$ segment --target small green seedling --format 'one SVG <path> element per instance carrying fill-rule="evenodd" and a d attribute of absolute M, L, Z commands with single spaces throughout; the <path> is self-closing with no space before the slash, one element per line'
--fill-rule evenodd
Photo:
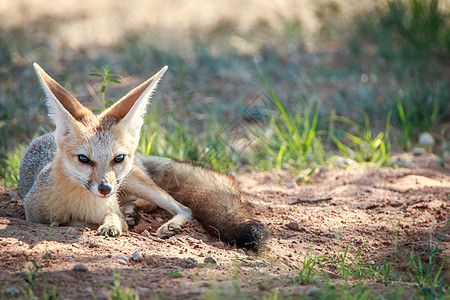
<path fill-rule="evenodd" d="M 183 277 L 183 275 L 180 271 L 179 273 L 179 270 L 175 270 L 177 271 L 168 272 L 164 273 L 164 275 L 172 277 L 177 278 Z"/>
<path fill-rule="evenodd" d="M 114 101 L 108 100 L 105 101 L 105 93 L 107 83 L 110 82 L 120 84 L 122 83 L 117 79 L 121 79 L 122 77 L 121 75 L 117 74 L 110 73 L 110 68 L 109 70 L 108 66 L 104 66 L 103 68 L 102 66 L 103 73 L 98 70 L 97 68 L 93 68 L 90 73 L 89 75 L 92 76 L 101 77 L 103 80 L 103 82 L 100 89 L 100 93 L 102 98 L 102 107 L 101 111 L 105 111 L 105 102 L 112 104 L 114 103 Z M 99 111 L 101 110 L 95 109 L 92 111 Z"/>

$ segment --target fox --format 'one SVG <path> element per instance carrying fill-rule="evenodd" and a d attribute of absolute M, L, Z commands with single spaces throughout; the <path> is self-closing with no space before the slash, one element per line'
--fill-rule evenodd
<path fill-rule="evenodd" d="M 33 140 L 26 151 L 19 168 L 19 194 L 22 198 L 26 219 L 32 222 L 48 224 L 55 222 L 61 225 L 90 227 L 96 229 L 96 234 L 114 237 L 122 234 L 135 224 L 140 211 L 148 213 L 159 207 L 169 212 L 173 217 L 157 229 L 157 237 L 169 238 L 181 232 L 184 225 L 194 218 L 200 221 L 203 227 L 222 241 L 236 246 L 258 251 L 267 238 L 267 228 L 252 216 L 239 188 L 232 177 L 203 167 L 163 157 L 144 155 L 136 152 L 144 119 L 150 100 L 168 67 L 164 67 L 153 76 L 132 90 L 108 108 L 98 114 L 87 108 L 44 71 L 38 64 L 34 63 L 34 68 L 45 94 L 48 116 L 55 126 L 56 130 Z"/>

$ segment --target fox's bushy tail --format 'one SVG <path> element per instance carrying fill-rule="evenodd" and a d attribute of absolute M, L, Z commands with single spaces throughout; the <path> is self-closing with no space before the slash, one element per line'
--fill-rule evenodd
<path fill-rule="evenodd" d="M 253 218 L 242 199 L 241 193 L 232 178 L 220 173 L 186 163 L 181 163 L 170 159 L 150 156 L 141 156 L 140 160 L 144 168 L 155 182 L 179 202 L 191 209 L 195 218 L 210 232 L 218 236 L 220 240 L 256 251 L 260 249 L 261 245 L 268 236 L 267 229 L 257 220 Z"/>

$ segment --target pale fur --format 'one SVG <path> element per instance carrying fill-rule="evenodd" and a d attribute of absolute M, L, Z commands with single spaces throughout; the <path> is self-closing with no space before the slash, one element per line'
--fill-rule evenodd
<path fill-rule="evenodd" d="M 87 224 L 102 224 L 104 219 L 108 213 L 113 213 L 120 214 L 116 195 L 104 199 L 97 196 L 86 189 L 80 189 L 78 182 L 74 181 L 64 173 L 65 167 L 60 165 L 65 162 L 60 160 L 56 160 L 47 164 L 40 172 L 29 192 L 27 194 L 21 187 L 21 196 L 23 197 L 26 216 L 29 220 L 43 223 L 56 222 L 64 224 L 69 224 L 73 222 L 83 222 Z M 44 141 L 48 145 L 54 138 L 53 132 L 38 139 L 36 142 L 40 143 Z M 30 161 L 31 157 L 25 156 L 22 164 L 26 164 Z M 21 167 L 22 170 L 26 167 Z"/>

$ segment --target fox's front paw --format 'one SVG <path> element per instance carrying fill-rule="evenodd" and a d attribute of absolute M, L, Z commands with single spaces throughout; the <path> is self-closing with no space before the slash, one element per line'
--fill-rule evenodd
<path fill-rule="evenodd" d="M 127 229 L 126 224 L 117 214 L 111 213 L 106 216 L 103 223 L 97 230 L 97 235 L 113 236 L 118 236 L 122 234 L 122 230 L 126 230 Z"/>
<path fill-rule="evenodd" d="M 167 239 L 181 232 L 182 230 L 181 226 L 177 224 L 173 223 L 170 222 L 172 221 L 169 221 L 161 226 L 157 231 L 157 233 L 160 238 Z"/>
<path fill-rule="evenodd" d="M 132 205 L 127 205 L 123 206 L 120 208 L 122 212 L 123 219 L 127 224 L 129 228 L 133 228 L 134 227 L 139 223 L 140 219 L 141 215 L 140 217 L 139 211 L 135 211 L 135 206 L 131 204 Z"/>
<path fill-rule="evenodd" d="M 159 237 L 165 239 L 169 238 L 174 235 L 180 233 L 182 230 L 182 226 L 192 219 L 190 214 L 185 214 L 181 213 L 176 215 L 170 220 L 164 224 L 158 229 L 157 233 Z"/>
<path fill-rule="evenodd" d="M 112 236 L 110 237 L 118 236 L 122 234 L 122 229 L 114 224 L 106 224 L 106 223 L 102 225 L 97 229 L 97 235 Z"/>

